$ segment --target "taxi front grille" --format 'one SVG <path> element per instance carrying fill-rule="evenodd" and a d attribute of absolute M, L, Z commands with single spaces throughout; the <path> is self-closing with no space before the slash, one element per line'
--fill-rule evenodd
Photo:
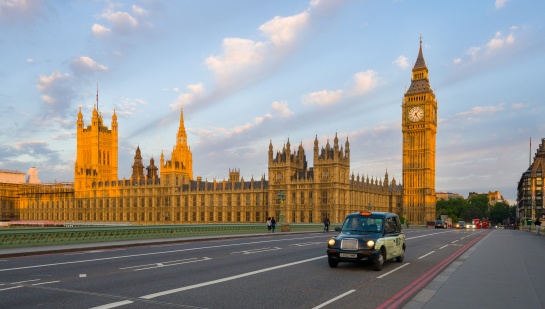
<path fill-rule="evenodd" d="M 342 250 L 357 250 L 358 248 L 358 240 L 354 238 L 344 238 L 346 239 L 342 239 L 341 244 L 341 246 L 340 246 Z"/>

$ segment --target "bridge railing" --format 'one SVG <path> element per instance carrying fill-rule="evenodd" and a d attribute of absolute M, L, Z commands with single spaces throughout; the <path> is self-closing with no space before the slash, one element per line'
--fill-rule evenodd
<path fill-rule="evenodd" d="M 130 240 L 145 239 L 168 238 L 215 235 L 248 234 L 258 234 L 267 233 L 267 228 L 265 224 L 211 224 L 195 225 L 191 224 L 179 225 L 163 225 L 129 226 L 73 227 L 24 228 L 4 228 L 0 229 L 0 250 L 3 248 L 26 247 L 67 244 Z M 323 231 L 323 224 L 319 224 L 291 223 L 290 228 L 291 232 L 310 231 Z"/>

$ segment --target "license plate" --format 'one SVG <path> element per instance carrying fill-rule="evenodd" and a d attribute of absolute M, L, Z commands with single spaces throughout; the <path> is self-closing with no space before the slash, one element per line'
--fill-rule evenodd
<path fill-rule="evenodd" d="M 349 258 L 357 258 L 357 254 L 355 253 L 340 253 L 340 257 Z"/>

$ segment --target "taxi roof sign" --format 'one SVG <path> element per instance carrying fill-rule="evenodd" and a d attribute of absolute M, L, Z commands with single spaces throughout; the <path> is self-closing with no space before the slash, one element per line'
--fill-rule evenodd
<path fill-rule="evenodd" d="M 367 211 L 360 211 L 359 214 L 363 216 L 370 216 L 371 214 L 371 212 Z"/>

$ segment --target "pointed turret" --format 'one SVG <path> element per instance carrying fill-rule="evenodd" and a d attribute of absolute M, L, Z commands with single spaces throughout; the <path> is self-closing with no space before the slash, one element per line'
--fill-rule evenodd
<path fill-rule="evenodd" d="M 426 69 L 427 71 L 427 67 L 423 56 L 422 47 L 422 36 L 420 36 L 420 45 L 419 52 L 417 58 L 417 59 L 413 68 L 413 71 L 421 69 Z"/>

